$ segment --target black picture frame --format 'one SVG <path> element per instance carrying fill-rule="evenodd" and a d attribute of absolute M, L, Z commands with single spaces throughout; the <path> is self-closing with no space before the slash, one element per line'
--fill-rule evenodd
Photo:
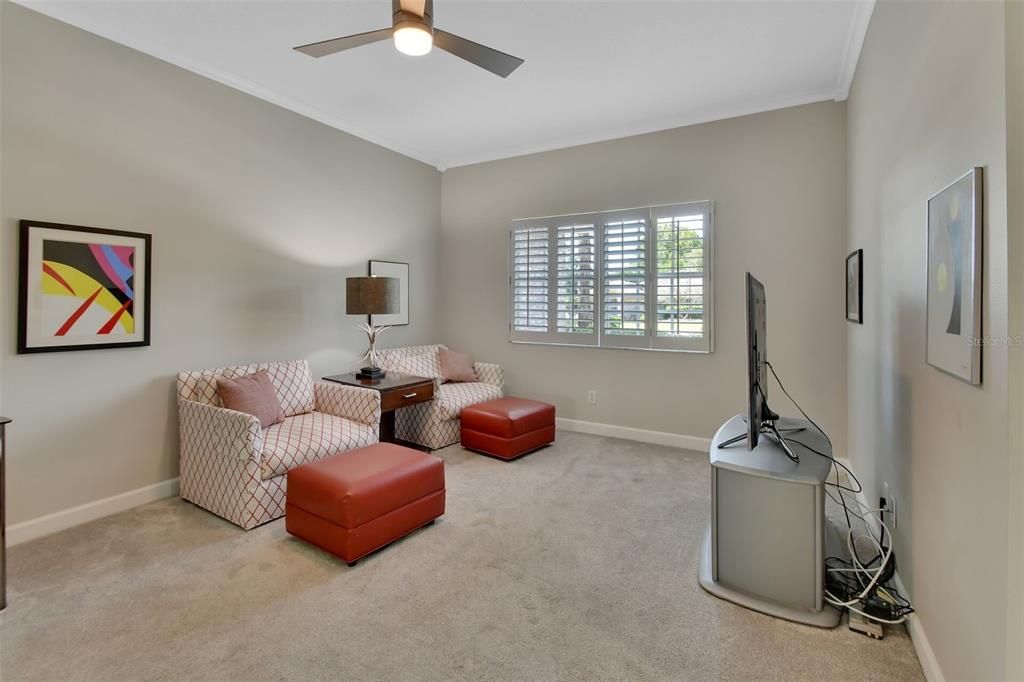
<path fill-rule="evenodd" d="M 863 249 L 857 249 L 848 255 L 846 259 L 845 281 L 846 299 L 846 320 L 859 324 L 863 324 Z"/>
<path fill-rule="evenodd" d="M 18 316 L 17 354 L 22 354 L 145 347 L 151 344 L 152 235 L 143 233 L 33 220 L 19 220 Z M 41 345 L 32 342 L 29 332 L 30 316 L 33 312 L 30 308 L 30 262 L 33 231 L 38 229 L 79 234 L 89 234 L 138 240 L 142 249 L 141 259 L 136 255 L 135 268 L 140 261 L 144 264 L 143 278 L 141 339 L 132 341 L 96 342 Z M 136 306 L 134 313 L 137 319 L 140 312 Z"/>
<path fill-rule="evenodd" d="M 400 280 L 400 300 L 405 306 L 402 311 L 395 315 L 371 315 L 367 317 L 370 325 L 389 326 L 393 327 L 400 326 L 408 326 L 411 322 L 410 289 L 411 269 L 409 263 L 405 262 L 372 259 L 368 261 L 367 274 L 371 276 L 382 274 L 375 269 L 375 265 L 381 265 L 390 270 L 397 270 L 401 272 L 390 272 L 384 276 L 393 276 Z M 396 315 L 402 318 L 396 321 Z M 390 266 L 400 266 L 395 268 Z"/>

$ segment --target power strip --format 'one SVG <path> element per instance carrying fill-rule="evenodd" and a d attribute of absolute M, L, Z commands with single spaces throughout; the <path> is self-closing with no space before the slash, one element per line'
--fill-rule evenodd
<path fill-rule="evenodd" d="M 883 639 L 884 635 L 884 629 L 882 624 L 871 620 L 858 613 L 851 611 L 849 613 L 849 629 L 860 634 L 879 640 Z"/>

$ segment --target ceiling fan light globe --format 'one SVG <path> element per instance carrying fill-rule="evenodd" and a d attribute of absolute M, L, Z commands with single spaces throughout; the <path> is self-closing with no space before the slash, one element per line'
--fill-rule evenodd
<path fill-rule="evenodd" d="M 420 56 L 428 54 L 431 50 L 433 45 L 433 38 L 430 32 L 424 27 L 413 25 L 407 25 L 396 28 L 393 35 L 395 46 L 398 51 L 409 56 Z"/>

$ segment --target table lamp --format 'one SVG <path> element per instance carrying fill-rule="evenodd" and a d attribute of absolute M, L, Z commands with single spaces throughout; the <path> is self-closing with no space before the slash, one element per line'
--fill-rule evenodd
<path fill-rule="evenodd" d="M 370 276 L 366 277 L 350 277 L 346 279 L 346 313 L 350 315 L 377 315 L 398 313 L 400 308 L 399 283 L 398 278 Z M 358 327 L 368 335 L 369 346 L 364 358 L 369 360 L 369 366 L 363 368 L 355 375 L 361 379 L 378 380 L 386 377 L 386 372 L 377 366 L 377 355 L 375 351 L 375 338 L 391 327 L 387 326 L 374 326 L 370 320 Z"/>

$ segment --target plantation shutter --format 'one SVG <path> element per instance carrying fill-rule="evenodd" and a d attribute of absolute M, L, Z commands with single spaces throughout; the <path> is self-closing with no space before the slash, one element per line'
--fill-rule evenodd
<path fill-rule="evenodd" d="M 649 211 L 616 211 L 602 215 L 603 246 L 602 303 L 602 345 L 610 346 L 637 347 L 649 346 L 648 335 L 648 235 Z"/>
<path fill-rule="evenodd" d="M 549 331 L 550 259 L 549 229 L 545 226 L 533 226 L 512 229 L 512 261 L 511 284 L 512 290 L 511 329 L 512 333 L 537 334 L 545 334 Z"/>
<path fill-rule="evenodd" d="M 596 343 L 596 310 L 597 252 L 596 227 L 592 222 L 556 226 L 557 269 L 556 324 L 555 333 L 573 335 L 571 341 L 585 343 Z"/>
<path fill-rule="evenodd" d="M 711 255 L 707 236 L 711 213 L 710 201 L 652 208 L 654 242 L 653 267 L 655 278 L 655 293 L 652 347 L 664 349 L 693 350 L 710 350 L 710 322 L 708 313 L 711 293 L 710 267 Z"/>
<path fill-rule="evenodd" d="M 713 351 L 713 202 L 704 201 L 633 209 L 513 221 L 511 229 L 510 299 L 510 337 L 511 341 L 625 348 L 709 352 Z"/>

